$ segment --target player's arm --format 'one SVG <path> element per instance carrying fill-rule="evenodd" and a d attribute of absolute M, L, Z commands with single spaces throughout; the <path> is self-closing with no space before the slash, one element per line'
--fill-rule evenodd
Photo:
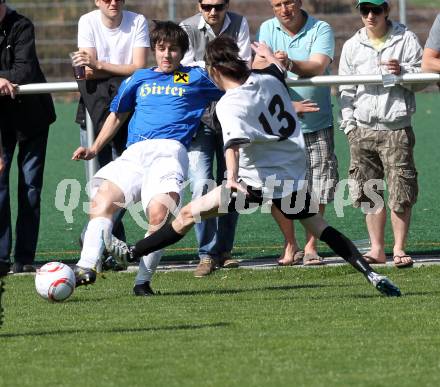
<path fill-rule="evenodd" d="M 247 191 L 238 183 L 239 159 L 239 151 L 240 145 L 232 145 L 227 148 L 225 152 L 225 159 L 227 171 L 227 181 L 226 188 L 230 188 L 233 191 L 241 191 L 247 195 Z"/>
<path fill-rule="evenodd" d="M 88 160 L 93 159 L 106 144 L 111 141 L 111 140 L 117 132 L 120 127 L 126 120 L 131 112 L 119 113 L 111 112 L 107 118 L 98 136 L 95 140 L 93 144 L 90 148 L 80 147 L 73 153 L 72 160 Z"/>
<path fill-rule="evenodd" d="M 128 76 L 138 69 L 147 67 L 147 63 L 149 51 L 149 47 L 137 47 L 133 49 L 133 63 L 129 64 L 114 64 L 107 62 L 97 60 L 96 48 L 86 47 L 80 47 L 78 52 L 74 57 L 75 65 L 82 65 L 86 66 L 86 79 L 97 79 L 108 78 L 112 76 Z"/>

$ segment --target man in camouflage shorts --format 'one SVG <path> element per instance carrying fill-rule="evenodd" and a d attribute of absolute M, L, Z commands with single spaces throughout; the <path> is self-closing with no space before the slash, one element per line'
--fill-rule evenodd
<path fill-rule="evenodd" d="M 387 0 L 359 0 L 357 5 L 364 27 L 345 43 L 342 50 L 339 68 L 339 75 L 382 74 L 384 85 L 349 85 L 340 87 L 340 101 L 342 118 L 341 127 L 347 135 L 350 146 L 351 160 L 349 175 L 352 180 L 351 192 L 356 208 L 361 206 L 366 216 L 366 222 L 371 242 L 371 249 L 364 256 L 369 263 L 386 263 L 385 238 L 386 210 L 383 200 L 384 185 L 383 178 L 387 181 L 389 196 L 388 203 L 394 237 L 393 260 L 396 267 L 408 267 L 413 265 L 413 259 L 404 251 L 409 228 L 412 208 L 416 201 L 418 192 L 417 175 L 413 155 L 415 139 L 411 124 L 411 118 L 416 109 L 414 90 L 411 85 L 400 85 L 393 83 L 394 75 L 421 72 L 422 49 L 415 34 L 402 25 L 389 20 L 390 7 Z"/>
<path fill-rule="evenodd" d="M 347 135 L 350 143 L 351 159 L 349 171 L 349 176 L 351 183 L 351 190 L 354 206 L 367 209 L 376 206 L 384 208 L 384 188 L 383 179 L 387 180 L 388 198 L 388 208 L 397 213 L 403 213 L 407 207 L 411 207 L 416 203 L 418 191 L 417 176 L 413 154 L 415 137 L 411 126 L 399 130 L 387 131 L 378 131 L 362 128 L 356 129 L 356 137 L 352 131 Z"/>

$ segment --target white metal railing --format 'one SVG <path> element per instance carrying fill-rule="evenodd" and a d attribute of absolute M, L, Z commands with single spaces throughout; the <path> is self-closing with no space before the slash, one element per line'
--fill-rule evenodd
<path fill-rule="evenodd" d="M 293 79 L 289 78 L 285 82 L 290 86 L 298 87 L 311 86 L 335 86 L 344 85 L 371 84 L 384 85 L 386 81 L 390 87 L 390 79 L 380 75 L 342 76 L 332 75 L 327 76 L 318 76 L 310 78 Z M 74 92 L 78 91 L 78 86 L 76 82 L 58 82 L 54 83 L 39 83 L 23 85 L 19 86 L 18 90 L 18 94 L 31 94 L 61 92 Z M 406 84 L 429 83 L 440 82 L 440 74 L 430 73 L 420 73 L 418 74 L 406 74 L 399 76 L 394 76 L 391 80 L 391 84 Z M 94 142 L 94 131 L 92 122 L 87 111 L 86 123 L 89 146 Z M 87 165 L 89 176 L 93 176 L 96 172 L 97 166 L 96 161 L 90 160 Z"/>
<path fill-rule="evenodd" d="M 303 78 L 295 79 L 289 78 L 286 80 L 288 85 L 293 87 L 316 86 L 334 86 L 345 85 L 368 84 L 384 84 L 383 75 L 364 75 L 348 76 L 330 75 L 328 76 L 317 76 L 310 78 Z M 78 91 L 78 86 L 76 82 L 56 82 L 54 83 L 40 83 L 21 85 L 18 90 L 18 94 L 32 94 L 58 92 L 73 92 Z M 434 83 L 440 82 L 440 74 L 430 73 L 419 73 L 417 74 L 406 74 L 395 77 L 395 84 L 401 84 Z"/>

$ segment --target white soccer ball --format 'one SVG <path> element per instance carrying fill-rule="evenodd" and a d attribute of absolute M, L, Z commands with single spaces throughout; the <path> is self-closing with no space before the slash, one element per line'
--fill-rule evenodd
<path fill-rule="evenodd" d="M 49 262 L 38 269 L 35 278 L 35 286 L 38 294 L 46 300 L 58 302 L 63 301 L 70 297 L 75 288 L 75 276 L 73 270 L 68 266 L 59 262 Z"/>

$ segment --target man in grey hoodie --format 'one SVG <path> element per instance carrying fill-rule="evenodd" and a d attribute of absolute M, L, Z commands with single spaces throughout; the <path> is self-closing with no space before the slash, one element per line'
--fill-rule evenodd
<path fill-rule="evenodd" d="M 388 0 L 358 0 L 358 6 L 364 27 L 344 44 L 340 60 L 339 75 L 383 74 L 384 85 L 353 85 L 340 87 L 340 101 L 342 117 L 341 127 L 347 135 L 350 147 L 351 158 L 349 172 L 351 184 L 351 192 L 355 207 L 361 207 L 366 215 L 366 222 L 371 242 L 371 250 L 364 255 L 369 263 L 386 263 L 384 240 L 386 217 L 386 209 L 383 202 L 384 180 L 385 177 L 389 193 L 388 205 L 390 209 L 392 226 L 394 237 L 393 260 L 396 267 L 412 267 L 413 261 L 405 251 L 405 246 L 410 223 L 412 206 L 416 203 L 418 190 L 417 177 L 413 154 L 415 139 L 411 124 L 411 116 L 416 111 L 414 91 L 410 85 L 394 85 L 392 76 L 407 73 L 417 73 L 421 71 L 422 49 L 415 34 L 410 31 L 403 25 L 388 20 L 390 9 Z"/>

